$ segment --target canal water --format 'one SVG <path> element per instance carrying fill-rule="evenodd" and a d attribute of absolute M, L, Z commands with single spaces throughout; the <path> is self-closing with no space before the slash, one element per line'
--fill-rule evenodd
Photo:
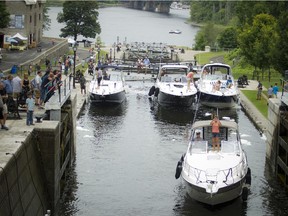
<path fill-rule="evenodd" d="M 191 199 L 186 193 L 185 186 L 181 178 L 176 180 L 174 176 L 177 161 L 186 150 L 188 142 L 188 132 L 196 112 L 196 119 L 209 119 L 215 110 L 195 105 L 192 109 L 170 109 L 161 107 L 148 98 L 147 94 L 153 83 L 146 80 L 146 82 L 130 82 L 126 102 L 118 106 L 96 106 L 88 103 L 77 122 L 77 154 L 75 164 L 69 176 L 69 181 L 61 202 L 61 215 L 110 216 L 110 215 L 125 216 L 129 215 L 170 216 L 203 215 L 235 216 L 239 215 L 288 215 L 287 205 L 288 196 L 277 182 L 273 180 L 265 160 L 265 138 L 249 120 L 240 107 L 230 110 L 219 110 L 219 116 L 226 116 L 236 120 L 239 124 L 241 136 L 244 148 L 247 153 L 249 165 L 252 171 L 252 183 L 247 202 L 243 202 L 240 198 L 232 202 L 215 207 L 206 206 Z"/>
<path fill-rule="evenodd" d="M 119 7 L 111 7 L 109 8 L 99 8 L 99 21 L 101 28 L 101 34 L 96 36 L 96 38 L 87 38 L 94 42 L 97 37 L 100 36 L 102 42 L 106 45 L 111 45 L 115 42 L 122 42 L 120 43 L 129 42 L 141 42 L 150 43 L 154 42 L 158 43 L 162 42 L 171 45 L 178 45 L 190 47 L 194 44 L 194 38 L 199 28 L 186 23 L 189 16 L 189 10 L 173 10 L 168 15 Z M 63 23 L 58 23 L 56 19 L 58 13 L 62 11 L 62 7 L 51 7 L 49 11 L 49 16 L 51 20 L 51 30 L 43 32 L 44 36 L 51 37 L 59 37 L 61 31 L 59 30 L 65 26 Z M 178 29 L 183 33 L 179 34 L 169 34 L 169 30 L 175 30 Z M 81 40 L 84 38 L 80 35 L 77 40 Z"/>
<path fill-rule="evenodd" d="M 188 132 L 196 112 L 196 119 L 209 119 L 215 110 L 195 105 L 192 109 L 168 109 L 159 106 L 148 98 L 148 92 L 153 83 L 149 81 L 128 82 L 129 88 L 126 102 L 118 106 L 94 106 L 88 103 L 77 121 L 77 150 L 75 163 L 70 172 L 67 185 L 62 196 L 59 215 L 64 216 L 151 216 L 178 216 L 205 215 L 237 216 L 288 215 L 288 196 L 284 189 L 272 176 L 265 159 L 266 146 L 264 137 L 239 107 L 231 110 L 219 110 L 219 117 L 227 116 L 236 120 L 239 124 L 242 141 L 252 173 L 252 183 L 247 202 L 242 202 L 240 198 L 226 204 L 214 207 L 210 207 L 199 203 L 191 199 L 186 193 L 185 186 L 181 179 L 176 180 L 174 176 L 177 162 L 186 150 L 188 142 Z M 184 23 L 187 16 L 187 11 L 172 11 L 171 15 L 165 15 L 117 7 L 100 9 L 99 19 L 102 29 L 101 40 L 108 44 L 114 43 L 118 35 L 121 42 L 126 36 L 128 42 L 140 41 L 149 42 L 165 42 L 169 44 L 191 46 L 198 29 Z M 58 37 L 61 26 L 55 22 L 55 17 L 50 17 L 55 25 L 45 36 Z M 168 35 L 168 31 L 175 28 L 182 30 L 182 35 Z M 57 12 L 58 8 L 51 8 L 50 15 Z M 184 37 L 179 41 L 177 36 Z"/>

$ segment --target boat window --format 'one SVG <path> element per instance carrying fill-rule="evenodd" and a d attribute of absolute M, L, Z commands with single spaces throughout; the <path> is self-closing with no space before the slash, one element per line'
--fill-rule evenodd
<path fill-rule="evenodd" d="M 237 153 L 241 150 L 239 150 L 239 146 L 237 141 L 226 141 L 222 140 L 221 143 L 221 152 L 224 153 Z"/>
<path fill-rule="evenodd" d="M 182 76 L 181 78 L 181 82 L 184 83 L 188 82 L 187 81 L 187 80 L 186 76 Z"/>
<path fill-rule="evenodd" d="M 207 151 L 208 142 L 206 141 L 194 141 L 191 143 L 190 150 L 191 154 L 194 153 L 206 153 Z"/>

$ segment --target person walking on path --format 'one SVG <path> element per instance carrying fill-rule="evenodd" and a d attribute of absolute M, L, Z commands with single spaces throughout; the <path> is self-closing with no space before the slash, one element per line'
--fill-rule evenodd
<path fill-rule="evenodd" d="M 32 93 L 30 92 L 26 95 L 28 96 L 26 100 L 27 114 L 26 124 L 27 126 L 34 125 L 33 120 L 33 116 L 35 104 L 35 100 L 32 97 Z"/>
<path fill-rule="evenodd" d="M 257 94 L 257 100 L 261 100 L 263 86 L 261 82 L 259 81 L 261 80 L 258 80 L 258 84 L 257 89 L 258 89 Z"/>
<path fill-rule="evenodd" d="M 275 97 L 276 98 L 277 98 L 277 94 L 279 90 L 279 88 L 276 82 L 275 85 L 273 87 L 273 94 Z"/>
<path fill-rule="evenodd" d="M 268 98 L 272 98 L 273 96 L 273 86 L 272 85 L 268 88 L 267 95 L 268 93 Z"/>
<path fill-rule="evenodd" d="M 217 144 L 217 151 L 221 150 L 220 149 L 219 137 L 220 133 L 220 126 L 222 125 L 220 121 L 219 120 L 217 115 L 214 115 L 214 117 L 210 124 L 212 127 L 212 141 L 213 151 L 215 151 L 215 147 Z"/>

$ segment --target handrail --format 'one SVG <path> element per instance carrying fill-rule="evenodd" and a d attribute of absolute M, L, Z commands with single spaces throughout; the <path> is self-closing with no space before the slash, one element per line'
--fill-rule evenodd
<path fill-rule="evenodd" d="M 71 94 L 71 90 L 72 82 L 71 84 L 72 78 L 72 71 L 68 76 L 62 75 L 61 83 L 59 83 L 58 88 L 54 90 L 54 94 L 51 97 L 45 104 L 45 109 L 48 110 L 57 110 L 61 109 L 62 106 L 67 100 L 69 98 Z"/>

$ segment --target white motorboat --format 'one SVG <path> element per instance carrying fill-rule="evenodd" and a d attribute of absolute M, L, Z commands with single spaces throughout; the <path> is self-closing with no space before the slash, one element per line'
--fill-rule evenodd
<path fill-rule="evenodd" d="M 107 76 L 103 76 L 103 78 L 100 83 L 100 86 L 98 86 L 97 79 L 94 74 L 89 86 L 89 95 L 91 102 L 100 103 L 114 103 L 119 104 L 123 102 L 126 98 L 125 83 L 124 76 L 122 72 L 123 71 L 113 70 L 108 70 L 107 72 Z"/>
<path fill-rule="evenodd" d="M 183 32 L 179 30 L 170 30 L 169 33 L 172 34 L 181 34 Z"/>
<path fill-rule="evenodd" d="M 226 64 L 218 63 L 212 63 L 204 65 L 201 71 L 200 78 L 197 83 L 197 85 L 199 92 L 199 96 L 201 104 L 212 107 L 219 108 L 229 108 L 233 107 L 237 104 L 239 97 L 239 93 L 237 85 L 232 75 L 232 71 L 230 66 Z"/>
<path fill-rule="evenodd" d="M 220 150 L 215 150 L 211 147 L 212 137 L 210 122 L 210 120 L 196 121 L 192 127 L 191 134 L 187 151 L 178 162 L 175 176 L 177 180 L 181 175 L 186 185 L 187 191 L 190 197 L 200 202 L 211 205 L 216 205 L 230 201 L 242 195 L 242 199 L 246 201 L 248 194 L 249 186 L 251 183 L 251 172 L 247 160 L 245 152 L 242 148 L 241 140 L 238 130 L 238 125 L 233 121 L 221 120 L 220 135 L 219 139 L 220 143 Z M 196 137 L 196 133 L 200 133 L 200 139 Z"/>
<path fill-rule="evenodd" d="M 156 97 L 159 104 L 165 106 L 189 107 L 196 101 L 197 90 L 193 82 L 191 82 L 187 79 L 187 75 L 189 71 L 187 65 L 180 65 L 173 64 L 169 65 L 165 65 L 161 66 L 158 74 L 156 78 L 155 86 L 152 86 L 149 91 L 148 95 Z"/>

